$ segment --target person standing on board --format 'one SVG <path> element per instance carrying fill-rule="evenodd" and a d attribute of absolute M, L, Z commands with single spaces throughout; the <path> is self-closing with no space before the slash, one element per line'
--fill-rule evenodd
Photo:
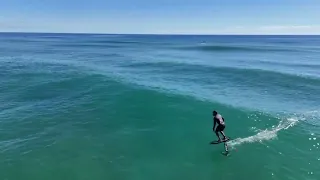
<path fill-rule="evenodd" d="M 223 141 L 229 140 L 228 139 L 225 135 L 223 131 L 225 129 L 225 125 L 224 118 L 219 114 L 218 113 L 218 112 L 214 110 L 213 113 L 213 118 L 214 116 L 213 121 L 214 121 L 213 132 L 214 130 L 218 138 L 218 142 L 221 142 L 221 139 L 219 135 L 219 131 L 223 136 L 224 137 Z M 215 130 L 216 124 L 218 124 L 217 128 Z"/>

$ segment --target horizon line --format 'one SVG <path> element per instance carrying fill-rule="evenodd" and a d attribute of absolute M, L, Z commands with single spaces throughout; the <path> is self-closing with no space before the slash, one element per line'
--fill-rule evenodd
<path fill-rule="evenodd" d="M 178 35 L 186 36 L 190 36 L 194 35 L 201 36 L 320 36 L 320 34 L 230 34 L 226 34 L 220 33 L 222 34 L 216 33 L 208 34 L 204 34 L 198 33 L 200 34 L 194 33 L 169 33 L 104 33 L 84 32 L 46 32 L 40 31 L 38 32 L 34 31 L 30 32 L 16 31 L 0 31 L 0 33 L 5 34 L 5 33 L 10 34 L 8 33 L 15 34 L 13 33 L 18 34 L 71 34 L 92 35 L 175 35 L 180 36 Z"/>

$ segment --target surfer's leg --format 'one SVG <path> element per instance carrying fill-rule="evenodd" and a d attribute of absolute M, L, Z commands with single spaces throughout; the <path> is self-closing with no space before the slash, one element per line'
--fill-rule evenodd
<path fill-rule="evenodd" d="M 227 139 L 223 130 L 225 129 L 225 125 L 221 125 L 220 132 L 223 136 L 224 138 L 225 141 Z"/>
<path fill-rule="evenodd" d="M 224 133 L 223 131 L 219 132 L 222 134 L 225 140 L 227 139 L 227 138 Z"/>
<path fill-rule="evenodd" d="M 218 138 L 218 141 L 221 141 L 221 139 L 219 135 L 220 127 L 219 126 L 217 127 L 215 132 Z"/>
<path fill-rule="evenodd" d="M 221 141 L 221 139 L 219 135 L 218 131 L 215 132 L 218 138 L 218 141 Z"/>

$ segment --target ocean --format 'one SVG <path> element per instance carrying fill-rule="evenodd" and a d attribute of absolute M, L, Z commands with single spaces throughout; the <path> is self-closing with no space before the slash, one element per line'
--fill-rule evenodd
<path fill-rule="evenodd" d="M 221 179 L 225 180 L 246 179 L 273 180 L 320 180 L 320 36 L 257 36 L 161 35 L 71 34 L 21 33 L 0 33 L 0 180 L 144 180 L 174 180 L 178 179 L 191 180 Z M 212 130 L 212 110 L 216 110 L 225 118 L 226 124 L 225 134 L 232 139 L 227 143 L 230 151 L 229 157 L 222 155 L 224 144 L 213 145 L 209 143 L 217 138 Z"/>

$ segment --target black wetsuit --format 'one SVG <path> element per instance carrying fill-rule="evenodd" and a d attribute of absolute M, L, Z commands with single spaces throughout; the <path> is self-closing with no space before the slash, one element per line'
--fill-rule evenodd
<path fill-rule="evenodd" d="M 225 128 L 224 118 L 219 114 L 217 114 L 214 118 L 214 120 L 218 125 L 215 131 L 218 132 L 220 132 L 224 130 Z"/>

